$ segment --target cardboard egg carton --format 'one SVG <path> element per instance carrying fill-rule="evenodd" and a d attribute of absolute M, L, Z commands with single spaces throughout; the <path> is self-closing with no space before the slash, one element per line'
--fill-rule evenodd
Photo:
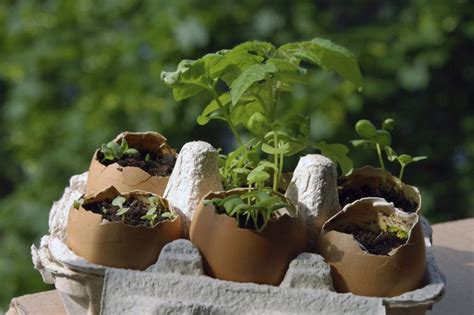
<path fill-rule="evenodd" d="M 35 268 L 41 272 L 44 281 L 55 285 L 69 314 L 165 314 L 342 314 L 422 314 L 442 297 L 446 281 L 436 265 L 431 247 L 431 229 L 426 220 L 422 219 L 426 250 L 426 268 L 422 288 L 391 298 L 365 297 L 346 293 L 342 294 L 334 291 L 329 266 L 320 255 L 308 252 L 302 253 L 292 261 L 281 284 L 276 286 L 231 282 L 211 278 L 205 275 L 201 256 L 197 248 L 188 240 L 182 239 L 170 243 L 164 247 L 156 263 L 143 271 L 108 268 L 90 263 L 72 252 L 65 244 L 66 229 L 68 214 L 73 202 L 85 192 L 87 173 L 73 177 L 62 198 L 53 205 L 50 213 L 49 234 L 43 237 L 39 247 L 32 245 L 32 255 Z M 287 196 L 298 208 L 300 215 L 304 217 L 307 224 L 312 248 L 321 225 L 330 217 L 340 210 L 337 199 L 336 180 L 336 170 L 328 159 L 319 155 L 308 155 L 300 159 L 287 192 Z M 213 147 L 203 142 L 190 142 L 182 148 L 164 195 L 180 214 L 185 226 L 185 236 L 195 208 L 205 194 L 211 190 L 222 190 L 217 167 L 217 153 Z"/>

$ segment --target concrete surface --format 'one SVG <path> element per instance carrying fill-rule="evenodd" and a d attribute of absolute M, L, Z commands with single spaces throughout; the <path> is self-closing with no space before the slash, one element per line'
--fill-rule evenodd
<path fill-rule="evenodd" d="M 456 221 L 433 225 L 433 247 L 436 260 L 447 280 L 446 293 L 443 299 L 438 303 L 434 305 L 432 314 L 441 315 L 449 314 L 464 315 L 470 315 L 474 314 L 474 218 Z"/>

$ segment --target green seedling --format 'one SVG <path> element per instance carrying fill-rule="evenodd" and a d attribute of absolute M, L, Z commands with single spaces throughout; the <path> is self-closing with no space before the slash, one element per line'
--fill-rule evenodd
<path fill-rule="evenodd" d="M 212 120 L 220 120 L 225 121 L 235 138 L 238 148 L 226 156 L 221 155 L 220 164 L 220 171 L 224 185 L 228 189 L 239 187 L 249 187 L 259 190 L 268 187 L 277 192 L 284 167 L 285 158 L 295 155 L 310 147 L 316 148 L 339 165 L 344 173 L 349 172 L 353 164 L 347 156 L 348 148 L 342 145 L 333 145 L 322 142 L 316 143 L 310 140 L 309 117 L 300 116 L 287 120 L 280 120 L 278 114 L 282 95 L 291 91 L 294 85 L 305 83 L 306 67 L 311 65 L 334 71 L 361 90 L 362 83 L 360 71 L 355 58 L 348 50 L 327 40 L 316 38 L 310 41 L 291 43 L 276 47 L 270 43 L 257 41 L 246 42 L 231 49 L 208 54 L 197 60 L 182 60 L 174 72 L 162 72 L 162 80 L 172 88 L 175 100 L 183 100 L 201 93 L 207 93 L 211 100 L 197 119 L 198 124 L 205 125 Z M 246 129 L 251 136 L 250 140 L 245 143 L 239 129 Z M 272 209 L 270 204 L 267 210 Z"/>
<path fill-rule="evenodd" d="M 118 160 L 125 156 L 126 157 L 136 157 L 140 155 L 139 151 L 133 148 L 129 148 L 128 144 L 126 139 L 122 139 L 120 144 L 114 141 L 112 141 L 106 144 L 102 144 L 100 150 L 103 156 L 102 162 L 109 160 L 109 161 Z"/>
<path fill-rule="evenodd" d="M 124 203 L 126 202 L 126 198 L 122 196 L 118 195 L 112 202 L 112 205 L 116 206 L 119 208 L 116 213 L 117 216 L 121 216 L 122 217 L 122 221 L 124 221 L 125 217 L 125 214 L 129 211 L 130 207 L 124 207 Z"/>
<path fill-rule="evenodd" d="M 388 130 L 393 129 L 393 119 L 386 119 L 382 125 L 382 129 L 376 129 L 373 123 L 368 120 L 364 119 L 358 121 L 355 126 L 356 133 L 363 139 L 352 140 L 351 142 L 355 147 L 364 146 L 368 146 L 376 149 L 377 154 L 381 168 L 385 170 L 385 167 L 382 155 L 382 150 L 386 147 L 391 145 L 391 135 Z"/>
<path fill-rule="evenodd" d="M 212 205 L 224 208 L 228 216 L 237 217 L 237 223 L 242 216 L 245 220 L 244 227 L 248 225 L 251 218 L 257 231 L 261 231 L 266 227 L 268 223 L 275 215 L 277 211 L 283 208 L 287 209 L 291 216 L 296 216 L 296 208 L 283 197 L 274 193 L 268 189 L 257 189 L 238 195 L 233 195 L 223 198 L 216 198 L 208 200 L 205 200 L 205 205 Z M 258 221 L 258 215 L 261 215 L 263 219 L 263 223 L 259 226 Z"/>
<path fill-rule="evenodd" d="M 147 199 L 148 208 L 149 207 L 145 215 L 141 216 L 141 219 L 150 221 L 150 226 L 155 226 L 154 225 L 158 218 L 162 218 L 168 220 L 173 220 L 176 218 L 176 214 L 170 211 L 162 201 L 159 197 L 152 196 Z"/>
<path fill-rule="evenodd" d="M 418 156 L 414 157 L 410 155 L 406 154 L 397 155 L 396 153 L 391 147 L 387 146 L 385 150 L 388 160 L 392 162 L 392 161 L 396 160 L 399 162 L 400 166 L 400 172 L 398 178 L 402 181 L 404 173 L 405 167 L 409 164 L 420 161 L 428 158 L 426 157 L 428 156 Z"/>
<path fill-rule="evenodd" d="M 151 226 L 153 226 L 158 216 L 158 215 L 156 212 L 157 208 L 156 206 L 152 206 L 147 210 L 146 214 L 141 217 L 141 219 L 149 221 Z"/>
<path fill-rule="evenodd" d="M 381 168 L 385 169 L 382 153 L 383 150 L 390 162 L 397 160 L 401 166 L 398 178 L 402 181 L 405 168 L 408 164 L 426 159 L 426 156 L 420 156 L 414 157 L 407 154 L 396 155 L 398 154 L 390 147 L 392 138 L 389 130 L 394 130 L 394 120 L 389 118 L 384 121 L 380 130 L 377 130 L 375 126 L 368 120 L 360 120 L 356 123 L 355 127 L 357 134 L 363 138 L 361 139 L 351 141 L 355 147 L 364 146 L 368 146 L 376 149 L 377 154 Z"/>

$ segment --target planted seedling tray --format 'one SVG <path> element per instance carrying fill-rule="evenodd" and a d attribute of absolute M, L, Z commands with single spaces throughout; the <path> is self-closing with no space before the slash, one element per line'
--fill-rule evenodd
<path fill-rule="evenodd" d="M 431 248 L 431 229 L 425 218 L 421 219 L 426 245 L 426 270 L 422 285 L 419 289 L 391 298 L 363 297 L 348 293 L 342 294 L 334 291 L 329 267 L 319 255 L 312 253 L 303 253 L 293 260 L 282 282 L 277 286 L 263 285 L 217 280 L 205 275 L 202 266 L 202 258 L 197 249 L 187 240 L 177 240 L 164 247 L 157 263 L 142 271 L 108 268 L 90 263 L 74 254 L 65 244 L 65 229 L 68 212 L 74 201 L 84 193 L 87 173 L 72 178 L 61 200 L 55 203 L 50 213 L 50 234 L 43 237 L 39 247 L 32 246 L 33 262 L 42 275 L 45 282 L 55 284 L 69 313 L 98 313 L 101 307 L 103 314 L 116 314 L 132 310 L 136 313 L 185 313 L 191 311 L 199 313 L 215 312 L 229 314 L 251 313 L 256 314 L 275 313 L 339 313 L 380 314 L 385 312 L 392 314 L 422 314 L 442 297 L 446 281 L 436 265 Z M 178 169 L 171 175 L 168 189 L 174 188 L 164 195 L 173 205 L 179 205 L 183 216 L 192 217 L 192 204 L 203 197 L 208 189 L 219 189 L 217 169 L 217 153 L 208 143 L 194 142 L 184 146 L 176 164 Z M 337 199 L 334 167 L 328 159 L 317 155 L 308 155 L 300 160 L 287 193 L 290 199 L 298 196 L 299 209 L 308 222 L 317 222 L 314 216 L 330 216 L 328 209 L 334 207 L 332 199 Z M 214 181 L 202 181 L 182 175 L 206 172 Z M 324 192 L 324 198 L 314 198 L 314 191 Z M 325 191 L 329 185 L 334 187 L 334 191 Z"/>

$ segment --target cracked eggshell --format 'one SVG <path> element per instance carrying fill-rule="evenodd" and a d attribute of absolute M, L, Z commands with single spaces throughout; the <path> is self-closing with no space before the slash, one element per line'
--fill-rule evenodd
<path fill-rule="evenodd" d="M 344 207 L 342 211 L 332 217 L 324 224 L 316 245 L 316 252 L 323 256 L 331 268 L 331 273 L 336 291 L 341 293 L 350 292 L 354 294 L 365 296 L 392 297 L 419 288 L 422 284 L 425 267 L 425 243 L 419 217 L 416 213 L 405 213 L 383 199 L 370 197 L 360 199 Z M 406 243 L 394 249 L 387 255 L 376 255 L 370 254 L 362 249 L 352 235 L 333 230 L 338 226 L 355 224 L 361 226 L 369 227 L 374 224 L 379 226 L 388 223 L 404 227 L 409 233 Z"/>
<path fill-rule="evenodd" d="M 141 190 L 154 193 L 160 196 L 163 196 L 169 177 L 153 176 L 138 167 L 123 167 L 116 163 L 105 166 L 98 160 L 97 156 L 99 149 L 94 154 L 89 169 L 86 189 L 86 193 L 89 195 L 99 192 L 112 185 L 119 191 L 123 193 L 135 190 Z M 160 152 L 164 155 L 170 155 L 177 156 L 176 151 L 166 143 L 166 138 L 156 132 L 139 132 L 135 133 L 129 132 L 123 132 L 112 141 L 118 142 L 125 137 L 130 147 L 140 150 L 147 150 L 153 152 Z"/>
<path fill-rule="evenodd" d="M 181 221 L 179 215 L 172 221 L 167 220 L 159 222 L 153 227 L 133 226 L 127 225 L 122 222 L 110 222 L 102 218 L 102 215 L 86 210 L 82 206 L 77 209 L 72 207 L 69 213 L 67 228 L 66 243 L 73 252 L 91 262 L 96 264 L 111 267 L 143 270 L 156 262 L 163 246 L 172 241 L 180 238 L 182 234 Z M 112 186 L 99 193 L 86 197 L 84 203 L 108 199 L 112 200 L 121 193 Z M 149 194 L 151 193 L 138 190 L 123 194 L 124 196 Z M 169 205 L 166 199 L 162 199 L 165 204 Z"/>
<path fill-rule="evenodd" d="M 374 187 L 393 187 L 403 195 L 408 200 L 417 205 L 415 212 L 419 214 L 420 212 L 422 200 L 421 199 L 421 195 L 417 187 L 405 184 L 389 172 L 383 169 L 370 166 L 365 166 L 354 170 L 351 174 L 342 177 L 338 179 L 338 188 L 339 194 L 346 189 L 352 189 L 357 190 L 366 185 Z"/>
<path fill-rule="evenodd" d="M 278 285 L 282 280 L 292 259 L 305 250 L 308 241 L 305 224 L 300 217 L 293 218 L 286 214 L 275 220 L 270 221 L 266 227 L 260 232 L 253 230 L 238 227 L 235 219 L 224 214 L 218 214 L 212 205 L 204 206 L 204 199 L 222 198 L 232 194 L 240 194 L 247 191 L 247 189 L 235 189 L 225 192 L 212 192 L 206 195 L 196 209 L 190 228 L 190 239 L 200 251 L 203 257 L 204 267 L 207 274 L 218 279 L 239 282 L 251 282 L 261 284 Z"/>

